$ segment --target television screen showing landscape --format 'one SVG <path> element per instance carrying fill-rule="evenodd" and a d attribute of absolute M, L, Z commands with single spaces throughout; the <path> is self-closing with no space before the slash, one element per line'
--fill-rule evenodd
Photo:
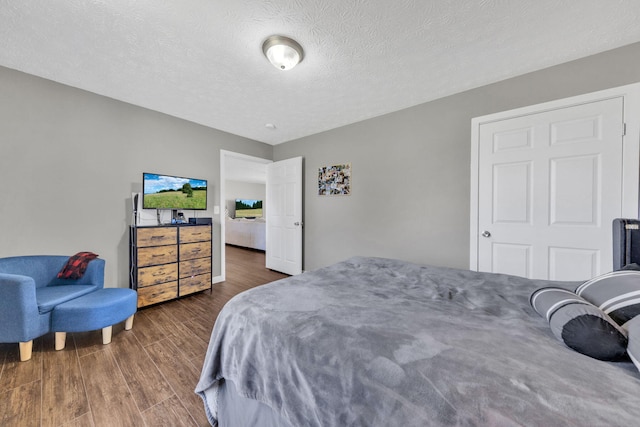
<path fill-rule="evenodd" d="M 235 204 L 235 218 L 247 218 L 262 217 L 263 215 L 262 200 L 244 199 L 236 199 Z"/>
<path fill-rule="evenodd" d="M 205 180 L 163 175 L 148 173 L 143 173 L 143 209 L 180 209 L 205 210 L 207 206 L 207 181 Z"/>

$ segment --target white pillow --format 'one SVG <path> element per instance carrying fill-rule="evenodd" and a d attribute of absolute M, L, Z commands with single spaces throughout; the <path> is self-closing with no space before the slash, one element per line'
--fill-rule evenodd
<path fill-rule="evenodd" d="M 607 314 L 618 324 L 624 327 L 626 323 L 640 313 L 640 271 L 632 270 L 619 270 L 599 276 L 584 283 L 576 288 L 576 294 L 597 306 Z"/>
<path fill-rule="evenodd" d="M 631 320 L 627 323 L 628 331 L 628 341 L 627 352 L 631 360 L 639 371 L 640 369 L 640 315 Z"/>

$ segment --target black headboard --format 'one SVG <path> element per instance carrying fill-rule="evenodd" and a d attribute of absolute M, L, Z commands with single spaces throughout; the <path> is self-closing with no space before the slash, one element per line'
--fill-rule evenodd
<path fill-rule="evenodd" d="M 640 264 L 640 220 L 636 219 L 628 219 L 618 218 L 613 220 L 613 270 L 619 270 L 630 264 Z"/>

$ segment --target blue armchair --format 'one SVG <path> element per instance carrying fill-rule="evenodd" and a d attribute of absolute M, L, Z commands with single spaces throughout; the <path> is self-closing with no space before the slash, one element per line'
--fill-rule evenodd
<path fill-rule="evenodd" d="M 45 334 L 51 330 L 51 312 L 55 306 L 93 291 L 103 288 L 105 260 L 97 259 L 90 261 L 82 278 L 75 280 L 57 278 L 57 274 L 65 265 L 69 257 L 61 256 L 35 255 L 0 258 L 0 343 L 20 343 L 20 361 L 25 361 L 31 358 L 33 339 Z"/>

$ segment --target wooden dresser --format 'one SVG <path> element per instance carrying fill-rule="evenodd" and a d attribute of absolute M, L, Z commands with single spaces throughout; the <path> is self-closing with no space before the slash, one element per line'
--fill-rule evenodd
<path fill-rule="evenodd" d="M 211 262 L 212 248 L 212 225 L 166 225 L 168 226 L 130 227 L 130 287 L 138 291 L 138 308 L 170 300 L 203 290 L 211 289 L 212 266 Z"/>

